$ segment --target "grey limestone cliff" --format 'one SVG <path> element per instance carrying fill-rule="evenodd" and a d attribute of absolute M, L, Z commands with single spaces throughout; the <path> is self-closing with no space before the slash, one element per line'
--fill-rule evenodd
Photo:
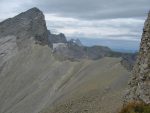
<path fill-rule="evenodd" d="M 10 18 L 0 23 L 0 38 L 7 36 L 15 36 L 20 45 L 25 46 L 25 43 L 28 39 L 33 38 L 39 43 L 42 44 L 48 44 L 48 34 L 46 25 L 45 18 L 43 14 L 40 10 L 36 8 L 33 8 L 16 16 L 12 18 Z"/>
<path fill-rule="evenodd" d="M 48 30 L 49 34 L 48 32 L 48 38 L 50 43 L 67 43 L 67 40 L 64 34 L 63 33 L 57 34 L 53 34 L 49 31 Z"/>
<path fill-rule="evenodd" d="M 127 96 L 128 99 L 131 100 L 142 101 L 146 103 L 150 103 L 150 13 L 149 11 L 148 17 L 144 25 L 144 27 L 142 37 L 140 48 L 139 54 L 135 65 L 133 71 L 133 75 L 132 79 L 129 84 L 130 88 L 128 89 L 130 90 L 128 95 Z"/>
<path fill-rule="evenodd" d="M 48 39 L 48 34 L 45 19 L 43 14 L 40 10 L 36 8 L 32 8 L 27 11 L 20 14 L 12 18 L 10 18 L 0 23 L 0 74 L 8 60 L 14 56 L 20 51 L 31 46 L 33 43 L 37 43 L 41 45 L 47 45 L 49 44 Z"/>

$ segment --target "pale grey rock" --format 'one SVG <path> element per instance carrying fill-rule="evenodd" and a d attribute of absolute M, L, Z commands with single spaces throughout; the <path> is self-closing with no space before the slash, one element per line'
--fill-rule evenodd
<path fill-rule="evenodd" d="M 126 96 L 127 100 L 130 101 L 134 100 L 141 101 L 142 101 L 148 104 L 150 103 L 150 43 L 149 45 L 150 41 L 150 13 L 149 11 L 148 17 L 145 23 L 143 31 L 141 43 L 140 48 L 139 54 L 135 65 L 133 71 L 133 76 L 129 84 L 130 87 L 128 88 L 130 89 L 127 95 Z"/>
<path fill-rule="evenodd" d="M 16 37 L 14 36 L 6 36 L 8 37 L 4 37 L 0 38 L 0 59 L 4 58 L 3 59 L 3 61 L 6 61 L 7 60 L 16 54 L 18 47 L 17 49 Z"/>
<path fill-rule="evenodd" d="M 4 37 L 0 38 L 0 75 L 3 70 L 3 68 L 7 60 L 8 60 L 14 56 L 15 56 L 18 51 L 18 49 L 16 41 L 16 37 L 14 36 L 6 36 L 8 37 Z"/>
<path fill-rule="evenodd" d="M 43 45 L 48 44 L 48 34 L 46 25 L 45 18 L 43 14 L 40 10 L 36 8 L 33 8 L 16 16 L 12 18 L 10 18 L 0 23 L 0 38 L 7 36 L 12 35 L 16 37 L 19 43 L 20 48 L 23 48 L 27 46 L 25 42 L 29 39 L 33 37 L 37 42 L 38 43 Z"/>
<path fill-rule="evenodd" d="M 49 30 L 48 33 L 49 31 L 48 37 L 49 41 L 51 44 L 56 43 L 67 43 L 67 40 L 64 34 L 63 33 L 57 34 L 52 34 Z"/>
<path fill-rule="evenodd" d="M 48 39 L 48 34 L 44 16 L 42 12 L 38 9 L 37 8 L 33 8 L 16 16 L 12 18 L 10 18 L 0 23 L 0 74 L 3 70 L 3 68 L 4 66 L 10 58 L 14 57 L 18 52 L 26 48 L 29 48 L 33 43 L 37 43 L 43 45 L 47 45 L 49 44 Z"/>

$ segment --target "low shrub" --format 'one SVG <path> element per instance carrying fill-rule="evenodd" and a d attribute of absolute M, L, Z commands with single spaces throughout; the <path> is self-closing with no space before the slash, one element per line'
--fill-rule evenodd
<path fill-rule="evenodd" d="M 141 102 L 131 102 L 127 104 L 123 106 L 123 107 L 119 113 L 150 113 L 150 105 L 145 104 Z"/>

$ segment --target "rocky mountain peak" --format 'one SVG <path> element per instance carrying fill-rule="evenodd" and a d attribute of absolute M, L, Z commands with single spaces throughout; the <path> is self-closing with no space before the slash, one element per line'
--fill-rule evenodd
<path fill-rule="evenodd" d="M 35 7 L 33 8 L 32 8 L 24 12 L 23 12 L 20 14 L 14 17 L 19 18 L 17 17 L 22 18 L 20 17 L 29 18 L 33 18 L 38 17 L 36 16 L 43 17 L 44 16 L 42 11 Z"/>
<path fill-rule="evenodd" d="M 48 36 L 49 42 L 50 44 L 57 43 L 67 43 L 67 41 L 66 37 L 63 33 L 57 34 L 53 34 L 49 31 L 47 32 L 49 32 Z"/>
<path fill-rule="evenodd" d="M 128 94 L 129 99 L 138 100 L 144 101 L 146 103 L 150 103 L 150 13 L 149 11 L 148 17 L 144 25 L 144 27 L 142 37 L 140 48 L 139 54 L 135 65 L 133 71 L 133 76 L 131 81 L 129 85 L 130 85 L 130 89 L 129 96 Z"/>
<path fill-rule="evenodd" d="M 68 42 L 75 44 L 79 46 L 83 46 L 83 45 L 79 39 L 72 39 Z"/>
<path fill-rule="evenodd" d="M 10 18 L 0 23 L 0 38 L 12 35 L 16 37 L 17 37 L 17 42 L 19 42 L 19 45 L 24 47 L 26 44 L 25 45 L 26 40 L 33 38 L 39 43 L 42 44 L 48 44 L 48 34 L 46 25 L 45 18 L 42 12 L 37 8 L 33 8 L 28 10 L 27 11 L 20 14 L 12 18 Z"/>

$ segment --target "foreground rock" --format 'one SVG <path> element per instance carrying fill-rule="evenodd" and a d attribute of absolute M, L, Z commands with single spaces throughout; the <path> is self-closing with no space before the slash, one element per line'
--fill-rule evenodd
<path fill-rule="evenodd" d="M 130 90 L 128 95 L 127 96 L 128 99 L 131 100 L 139 100 L 144 102 L 148 104 L 149 102 L 150 104 L 150 13 L 149 11 L 148 17 L 146 21 L 144 26 L 142 38 L 140 48 L 139 54 L 135 65 L 133 71 L 133 76 L 131 82 L 129 83 L 130 87 Z"/>

